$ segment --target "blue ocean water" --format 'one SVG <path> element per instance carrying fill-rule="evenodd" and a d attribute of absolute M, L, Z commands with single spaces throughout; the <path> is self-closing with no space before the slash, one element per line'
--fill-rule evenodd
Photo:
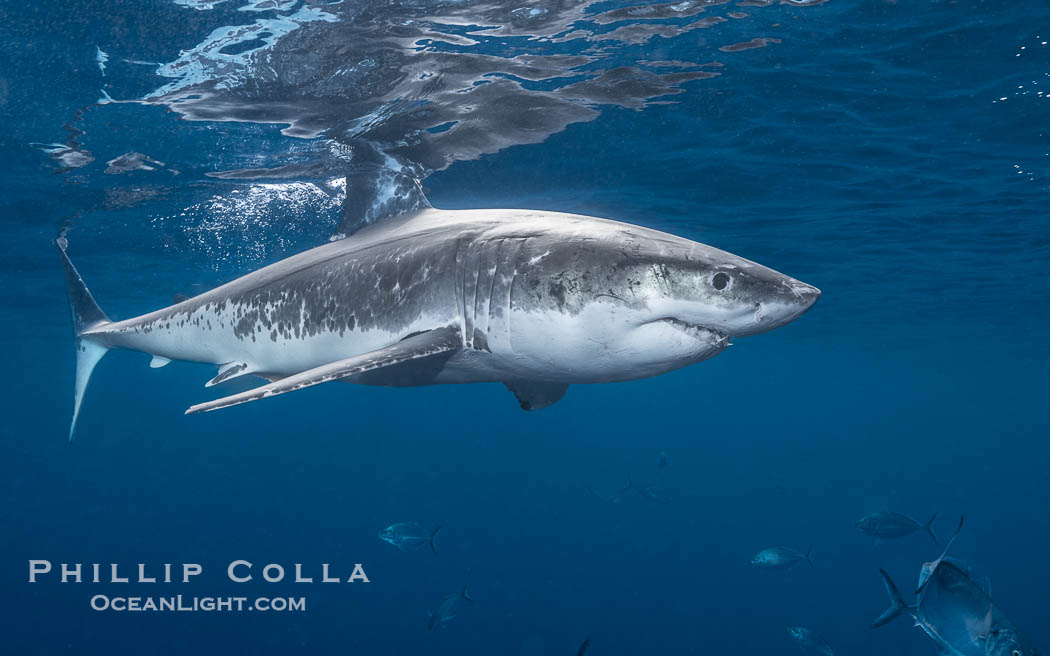
<path fill-rule="evenodd" d="M 952 553 L 992 582 L 995 601 L 1044 649 L 1050 648 L 1048 609 L 1050 518 L 1046 327 L 1050 318 L 1050 137 L 1050 6 L 1034 2 L 732 2 L 643 11 L 624 2 L 516 6 L 566 12 L 560 23 L 511 28 L 482 38 L 473 33 L 499 5 L 383 3 L 363 9 L 318 2 L 113 2 L 4 4 L 0 24 L 0 143 L 5 161 L 0 299 L 7 369 L 0 469 L 5 640 L 7 653 L 144 653 L 571 654 L 589 637 L 589 654 L 792 653 L 791 626 L 808 626 L 841 654 L 935 654 L 936 645 L 902 619 L 874 632 L 868 626 L 888 605 L 877 571 L 888 570 L 906 592 L 940 549 L 922 534 L 877 545 L 853 526 L 866 513 L 893 509 L 923 520 L 936 511 L 942 538 L 967 516 Z M 796 323 L 737 343 L 720 357 L 654 379 L 571 388 L 563 402 L 525 414 L 501 385 L 393 389 L 332 384 L 208 415 L 183 416 L 185 407 L 219 395 L 202 387 L 215 368 L 186 362 L 151 370 L 143 354 L 116 350 L 95 371 L 74 442 L 67 441 L 75 365 L 63 277 L 51 240 L 60 233 L 102 309 L 117 319 L 145 313 L 326 241 L 340 218 L 340 138 L 365 134 L 421 169 L 430 201 L 440 208 L 527 207 L 602 216 L 665 230 L 753 259 L 823 289 L 822 300 Z M 94 595 L 305 596 L 306 613 L 116 613 L 91 610 Z M 200 563 L 205 573 L 187 584 L 26 582 L 31 558 L 60 563 Z M 444 82 L 463 74 L 474 113 L 458 124 L 456 85 L 430 96 L 429 115 L 362 90 L 381 76 L 407 80 L 413 57 L 469 53 L 470 75 L 437 59 Z M 231 583 L 224 571 L 236 559 L 342 573 L 362 562 L 369 584 Z M 411 30 L 430 10 L 445 37 L 407 44 L 389 27 L 369 57 L 356 57 L 348 25 L 373 25 L 388 11 L 399 29 Z M 438 527 L 437 551 L 399 552 L 376 535 L 400 520 Z M 813 565 L 772 573 L 749 565 L 753 553 L 770 545 L 813 550 Z M 441 630 L 427 631 L 427 614 L 466 583 L 474 600 Z M 556 57 L 590 60 L 514 60 L 555 73 L 506 72 L 508 57 Z M 628 479 L 657 496 L 621 492 Z M 272 171 L 216 178 L 218 171 Z M 635 19 L 595 19 L 619 10 Z"/>

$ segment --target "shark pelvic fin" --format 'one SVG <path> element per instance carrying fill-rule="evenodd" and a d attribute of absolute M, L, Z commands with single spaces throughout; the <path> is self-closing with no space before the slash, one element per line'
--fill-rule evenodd
<path fill-rule="evenodd" d="M 206 412 L 285 393 L 323 383 L 342 379 L 366 372 L 462 348 L 462 341 L 458 329 L 450 326 L 424 332 L 383 348 L 310 369 L 247 391 L 190 407 L 185 414 Z"/>
<path fill-rule="evenodd" d="M 99 361 L 110 348 L 93 337 L 87 332 L 110 323 L 109 319 L 99 307 L 66 253 L 67 243 L 65 237 L 59 237 L 53 241 L 60 255 L 65 275 L 75 339 L 76 361 L 76 373 L 73 417 L 70 425 L 69 438 L 72 441 L 83 398 L 93 370 Z"/>
<path fill-rule="evenodd" d="M 165 366 L 171 362 L 171 359 L 158 355 L 154 355 L 151 360 L 149 364 L 150 368 L 160 368 Z"/>
<path fill-rule="evenodd" d="M 244 362 L 231 362 L 220 365 L 217 375 L 206 383 L 204 387 L 209 387 L 246 375 L 254 374 L 254 369 Z"/>
<path fill-rule="evenodd" d="M 506 387 L 514 394 L 518 401 L 521 409 L 528 411 L 541 409 L 549 406 L 560 400 L 567 393 L 568 384 L 537 381 L 514 381 L 505 383 Z"/>

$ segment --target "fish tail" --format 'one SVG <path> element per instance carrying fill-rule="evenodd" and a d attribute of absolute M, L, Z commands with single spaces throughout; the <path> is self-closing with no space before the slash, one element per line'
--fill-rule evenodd
<path fill-rule="evenodd" d="M 963 528 L 965 516 L 960 514 L 960 518 L 957 526 L 953 534 L 950 539 L 947 548 L 946 546 L 945 554 L 959 534 Z"/>
<path fill-rule="evenodd" d="M 60 255 L 64 269 L 74 331 L 76 355 L 76 371 L 74 405 L 69 437 L 72 441 L 83 397 L 94 368 L 101 359 L 108 352 L 109 347 L 86 333 L 91 330 L 110 323 L 109 319 L 99 307 L 66 253 L 67 243 L 65 237 L 59 237 L 53 241 Z"/>
<path fill-rule="evenodd" d="M 903 600 L 896 585 L 885 571 L 880 569 L 880 574 L 882 577 L 887 593 L 890 598 L 891 606 L 878 618 L 871 624 L 871 628 L 878 628 L 887 624 L 902 614 L 906 613 L 914 616 L 914 610 L 906 605 Z"/>
<path fill-rule="evenodd" d="M 462 589 L 460 595 L 461 598 L 467 601 L 473 602 L 475 601 L 468 593 L 468 586 L 469 585 L 465 584 Z"/>
<path fill-rule="evenodd" d="M 812 545 L 807 552 L 805 554 L 805 560 L 809 563 L 811 567 L 814 567 L 813 561 L 812 561 L 811 557 L 813 549 Z"/>
<path fill-rule="evenodd" d="M 578 649 L 577 656 L 583 656 L 587 650 L 589 646 L 590 642 L 589 637 L 583 641 L 583 642 Z"/>
<path fill-rule="evenodd" d="M 435 538 L 438 533 L 443 527 L 439 526 L 434 529 L 430 535 L 429 540 L 429 545 L 433 553 L 438 554 L 435 543 Z"/>
<path fill-rule="evenodd" d="M 939 513 L 935 512 L 926 523 L 924 527 L 931 537 L 935 543 L 935 544 L 939 544 L 938 539 L 934 531 L 933 526 L 938 514 Z"/>

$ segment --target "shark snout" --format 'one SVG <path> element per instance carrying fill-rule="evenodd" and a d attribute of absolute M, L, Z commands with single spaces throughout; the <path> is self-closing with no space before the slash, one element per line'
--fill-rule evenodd
<path fill-rule="evenodd" d="M 765 298 L 760 298 L 754 305 L 745 325 L 737 332 L 737 336 L 745 336 L 763 333 L 785 325 L 795 320 L 813 306 L 820 297 L 822 292 L 817 288 L 793 279 L 787 279 Z"/>
<path fill-rule="evenodd" d="M 782 296 L 783 301 L 783 315 L 778 325 L 783 325 L 796 319 L 811 308 L 821 296 L 821 291 L 814 286 L 792 279 L 788 285 L 790 293 Z"/>
<path fill-rule="evenodd" d="M 796 283 L 795 292 L 799 295 L 800 301 L 803 307 L 802 312 L 808 310 L 820 297 L 822 293 L 818 288 L 804 283 Z"/>

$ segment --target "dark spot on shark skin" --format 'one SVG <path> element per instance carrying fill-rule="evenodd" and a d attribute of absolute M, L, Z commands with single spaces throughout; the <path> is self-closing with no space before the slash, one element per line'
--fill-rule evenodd
<path fill-rule="evenodd" d="M 450 253 L 443 241 L 420 248 L 417 244 L 412 254 L 424 256 L 410 260 L 411 265 L 405 265 L 405 248 L 373 248 L 328 259 L 292 272 L 273 282 L 238 293 L 234 291 L 217 306 L 228 307 L 233 334 L 243 341 L 258 332 L 269 333 L 272 341 L 279 336 L 286 339 L 303 339 L 325 332 L 343 335 L 348 331 L 378 329 L 395 332 L 417 319 L 436 297 L 451 294 L 452 289 L 439 274 L 428 284 L 424 271 L 448 272 Z M 207 317 L 209 308 L 201 306 L 190 312 L 200 312 Z"/>
<path fill-rule="evenodd" d="M 516 286 L 512 292 L 510 307 L 528 309 L 545 308 L 574 315 L 582 311 L 587 304 L 600 297 L 609 298 L 633 308 L 645 307 L 646 302 L 641 290 L 654 284 L 670 290 L 681 285 L 692 285 L 687 269 L 685 278 L 680 275 L 682 267 L 669 265 L 681 262 L 688 250 L 696 247 L 671 241 L 660 235 L 640 237 L 632 231 L 622 231 L 616 236 L 624 242 L 614 245 L 596 240 L 581 240 L 568 243 L 556 239 L 535 237 L 528 239 L 514 259 L 516 268 L 526 284 Z M 530 262 L 542 262 L 541 267 L 549 276 L 530 274 Z M 702 270 L 702 261 L 696 261 L 696 271 Z"/>
<path fill-rule="evenodd" d="M 564 309 L 566 297 L 566 289 L 564 284 L 559 281 L 551 281 L 549 288 L 549 293 L 555 300 L 559 309 Z"/>
<path fill-rule="evenodd" d="M 485 333 L 480 331 L 475 331 L 473 341 L 475 350 L 481 350 L 492 353 L 488 345 L 487 341 L 487 337 Z"/>

